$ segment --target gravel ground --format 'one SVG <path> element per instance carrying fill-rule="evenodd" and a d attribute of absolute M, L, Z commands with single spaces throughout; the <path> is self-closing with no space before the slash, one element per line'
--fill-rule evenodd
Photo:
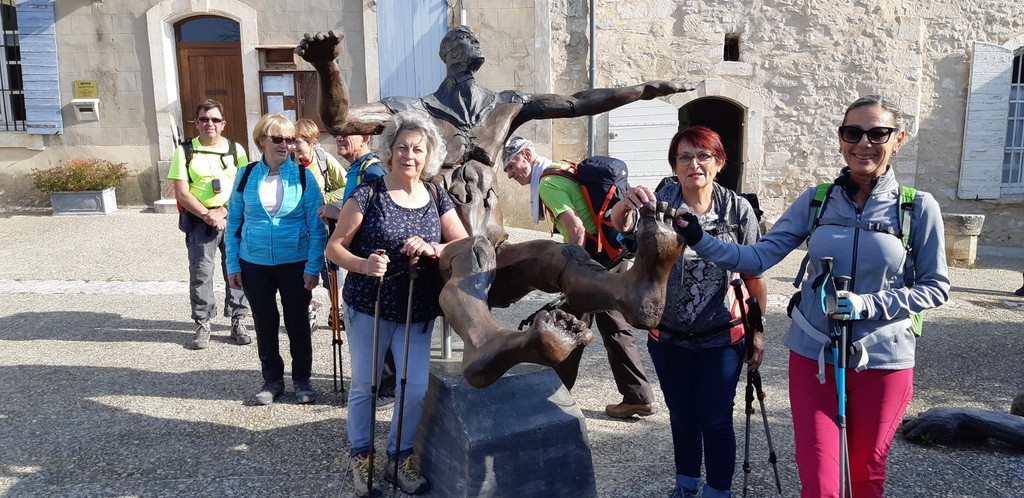
<path fill-rule="evenodd" d="M 109 216 L 53 217 L 41 212 L 0 213 L 0 260 L 7 261 L 0 270 L 0 395 L 7 401 L 0 405 L 0 496 L 350 496 L 344 421 L 347 414 L 343 397 L 333 391 L 330 334 L 323 317 L 315 338 L 314 386 L 320 396 L 316 405 L 297 405 L 290 393 L 268 408 L 251 404 L 260 382 L 255 346 L 235 346 L 228 339 L 228 319 L 217 321 L 211 346 L 202 352 L 185 349 L 193 330 L 188 316 L 185 248 L 173 216 L 153 214 L 140 208 L 125 208 Z M 919 343 L 914 400 L 907 414 L 914 415 L 936 406 L 965 406 L 1006 411 L 1014 394 L 1024 391 L 1023 347 L 1020 338 L 1024 299 L 1011 294 L 1021 284 L 1024 250 L 983 248 L 976 269 L 952 269 L 953 289 L 951 303 L 927 313 L 925 335 Z M 599 497 L 663 496 L 671 489 L 673 470 L 667 411 L 663 408 L 651 417 L 624 422 L 604 416 L 604 405 L 618 401 L 602 346 L 596 342 L 585 350 L 579 382 L 572 393 L 586 420 Z M 890 456 L 887 497 L 1024 497 L 1024 453 L 999 444 L 941 447 L 912 444 L 897 436 Z M 783 308 L 791 289 L 789 282 L 802 254 L 796 254 L 766 274 L 771 295 L 766 321 L 768 353 L 763 371 L 768 415 L 785 497 L 798 495 L 781 333 L 788 324 Z M 752 423 L 750 496 L 775 496 L 774 483 L 759 412 Z M 512 326 L 551 297 L 536 293 L 511 308 L 496 311 L 499 321 Z M 738 396 L 735 420 L 742 462 L 743 396 Z M 385 436 L 392 407 L 378 412 L 378 441 Z M 510 230 L 514 240 L 548 236 L 541 232 Z M 636 334 L 647 372 L 653 377 L 642 334 Z M 741 494 L 744 474 L 737 468 L 734 490 Z M 435 333 L 435 358 L 440 358 L 440 334 Z M 315 297 L 326 305 L 328 296 L 320 289 Z M 454 338 L 456 357 L 462 345 Z"/>

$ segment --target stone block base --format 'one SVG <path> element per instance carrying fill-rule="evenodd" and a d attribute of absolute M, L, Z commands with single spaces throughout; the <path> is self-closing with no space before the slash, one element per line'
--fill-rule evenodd
<path fill-rule="evenodd" d="M 943 214 L 947 264 L 956 267 L 970 267 L 975 264 L 977 256 L 977 238 L 981 231 L 985 219 L 985 215 L 963 214 Z"/>
<path fill-rule="evenodd" d="M 174 199 L 161 199 L 154 202 L 153 206 L 154 212 L 164 214 L 178 214 L 177 201 Z"/>
<path fill-rule="evenodd" d="M 519 365 L 489 387 L 481 389 L 470 386 L 462 375 L 459 362 L 435 361 L 432 365 L 429 387 L 415 451 L 421 456 L 422 472 L 431 482 L 434 495 L 449 497 L 514 497 L 518 498 L 562 496 L 583 497 L 597 496 L 591 451 L 582 412 L 552 369 L 534 365 Z"/>

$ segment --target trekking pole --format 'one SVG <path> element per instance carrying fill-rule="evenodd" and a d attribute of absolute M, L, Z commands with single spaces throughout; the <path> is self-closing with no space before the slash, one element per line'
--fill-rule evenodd
<path fill-rule="evenodd" d="M 748 478 L 752 470 L 749 462 L 750 446 L 750 436 L 751 416 L 754 412 L 753 407 L 753 385 L 751 381 L 751 373 L 748 367 L 745 391 L 745 411 L 746 415 L 744 441 L 744 460 L 742 465 L 743 475 L 743 496 L 747 496 L 748 486 Z M 744 308 L 744 297 L 742 287 L 742 279 L 733 279 L 730 284 L 734 289 L 735 297 L 739 304 L 740 317 L 744 332 L 744 343 L 746 351 L 746 359 L 750 359 L 753 353 L 753 331 L 748 320 L 747 312 Z"/>
<path fill-rule="evenodd" d="M 329 317 L 332 330 L 332 357 L 333 365 L 332 370 L 334 385 L 334 391 L 339 393 L 339 380 L 343 378 L 342 349 L 343 341 L 341 337 L 341 333 L 342 329 L 340 321 L 340 304 L 338 286 L 338 266 L 333 262 L 328 259 L 328 275 L 329 297 L 331 307 Z M 333 233 L 335 222 L 329 223 L 329 233 Z M 344 392 L 344 387 L 343 380 L 340 381 L 340 392 Z"/>
<path fill-rule="evenodd" d="M 378 280 L 377 291 L 374 314 L 371 368 L 371 403 L 369 433 L 368 489 L 370 496 L 375 496 L 373 484 L 375 433 L 377 394 L 378 389 L 377 378 L 379 343 L 379 335 L 380 307 L 384 277 L 382 275 Z M 382 256 L 386 254 L 385 249 L 378 249 L 373 252 Z"/>
<path fill-rule="evenodd" d="M 392 489 L 393 493 L 397 489 L 398 477 L 398 471 L 400 459 L 398 457 L 402 450 L 401 446 L 404 414 L 404 404 L 406 396 L 407 374 L 408 369 L 411 326 L 412 319 L 411 315 L 412 311 L 414 283 L 418 275 L 417 267 L 419 256 L 412 256 L 409 261 L 409 288 L 407 306 L 405 333 L 403 351 L 403 358 L 404 358 L 400 380 L 401 393 L 398 402 L 398 409 L 396 439 L 396 458 L 394 464 L 394 471 L 392 483 Z"/>
<path fill-rule="evenodd" d="M 837 395 L 837 414 L 834 421 L 839 431 L 840 446 L 839 469 L 840 498 L 846 498 L 850 493 L 848 446 L 846 423 L 846 410 L 845 375 L 846 360 L 845 347 L 845 328 L 838 320 L 833 317 L 837 310 L 837 283 L 839 279 L 833 276 L 832 257 L 822 257 L 820 261 L 822 268 L 822 273 L 816 280 L 822 312 L 828 317 Z M 846 285 L 847 278 L 842 285 Z"/>
<path fill-rule="evenodd" d="M 850 324 L 845 321 L 837 327 L 839 332 L 834 355 L 838 403 L 838 408 L 836 424 L 840 432 L 840 497 L 852 497 L 851 475 L 846 416 L 846 387 L 847 351 Z M 850 276 L 840 276 L 835 278 L 837 291 L 847 291 L 850 283 Z"/>
<path fill-rule="evenodd" d="M 765 400 L 766 396 L 763 389 L 761 376 L 759 370 L 748 374 L 748 409 L 752 409 L 752 399 L 750 399 L 750 386 L 752 385 L 756 391 L 759 403 L 766 436 L 766 440 L 769 451 L 769 461 L 772 465 L 776 484 L 779 495 L 782 495 L 782 490 L 780 477 L 777 465 L 777 456 L 775 452 L 768 422 L 765 404 Z M 763 332 L 764 329 L 760 306 L 757 298 L 753 296 L 747 299 L 748 311 L 748 322 L 753 330 Z"/>

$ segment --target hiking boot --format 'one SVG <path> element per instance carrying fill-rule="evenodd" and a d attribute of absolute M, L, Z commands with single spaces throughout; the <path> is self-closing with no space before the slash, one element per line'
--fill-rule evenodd
<path fill-rule="evenodd" d="M 653 403 L 641 404 L 631 404 L 623 402 L 618 404 L 607 405 L 605 411 L 606 415 L 614 418 L 625 419 L 631 418 L 634 416 L 639 416 L 643 417 L 652 415 L 655 411 L 655 407 Z"/>
<path fill-rule="evenodd" d="M 412 454 L 404 459 L 400 460 L 398 465 L 397 484 L 406 494 L 421 494 L 426 492 L 430 486 L 428 481 L 419 473 L 419 459 L 417 454 Z M 388 465 L 384 474 L 385 480 L 390 483 L 396 483 L 395 468 L 395 461 L 389 459 Z"/>
<path fill-rule="evenodd" d="M 350 465 L 353 481 L 353 489 L 356 495 L 362 497 L 370 495 L 369 484 L 370 477 L 369 472 L 369 458 L 371 458 L 368 452 L 364 452 L 351 457 L 350 461 Z"/>
<path fill-rule="evenodd" d="M 693 491 L 684 489 L 677 485 L 674 489 L 668 496 L 668 498 L 703 498 L 700 490 Z"/>
<path fill-rule="evenodd" d="M 315 402 L 316 398 L 315 393 L 312 388 L 310 382 L 306 381 L 307 382 L 295 382 L 294 385 L 296 400 L 297 404 L 310 404 Z"/>
<path fill-rule="evenodd" d="M 195 350 L 206 349 L 209 345 L 211 330 L 210 325 L 208 320 L 201 320 L 196 322 L 197 327 L 196 327 L 193 339 L 190 343 L 191 348 Z"/>
<path fill-rule="evenodd" d="M 244 317 L 238 316 L 240 317 L 233 317 L 231 323 L 231 328 L 230 335 L 231 337 L 237 345 L 246 345 L 251 343 L 252 339 L 248 333 L 243 321 Z"/>
<path fill-rule="evenodd" d="M 269 405 L 273 403 L 273 401 L 283 394 L 285 388 L 283 380 L 279 380 L 275 381 L 265 382 L 262 388 L 255 396 L 256 402 L 261 405 Z"/>

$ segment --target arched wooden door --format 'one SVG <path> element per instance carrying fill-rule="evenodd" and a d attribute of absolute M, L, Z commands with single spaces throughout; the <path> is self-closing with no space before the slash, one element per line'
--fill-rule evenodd
<path fill-rule="evenodd" d="M 247 131 L 239 25 L 231 19 L 211 16 L 201 16 L 185 19 L 175 24 L 180 97 L 183 138 L 195 136 L 194 108 L 205 99 L 213 99 L 223 104 L 227 123 L 223 135 L 231 140 L 244 144 L 248 143 L 246 135 Z"/>

